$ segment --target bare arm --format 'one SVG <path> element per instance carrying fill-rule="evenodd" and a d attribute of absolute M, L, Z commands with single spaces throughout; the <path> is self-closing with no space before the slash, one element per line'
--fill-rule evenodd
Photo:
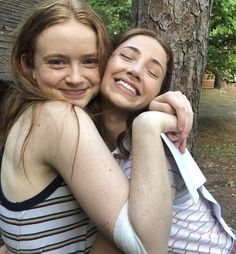
<path fill-rule="evenodd" d="M 136 181 L 131 181 L 130 202 L 130 217 L 137 231 L 141 232 L 140 237 L 147 248 L 148 253 L 162 253 L 167 253 L 167 245 L 172 218 L 172 201 L 175 195 L 175 191 L 171 168 L 169 160 L 171 157 L 166 158 L 160 136 L 160 132 L 176 127 L 176 121 L 175 117 L 160 113 L 153 113 L 145 113 L 136 119 L 133 128 L 133 172 L 132 177 L 136 177 Z M 118 250 L 110 243 L 104 237 L 100 236 L 97 239 L 93 247 L 93 253 L 112 253 L 116 254 Z M 147 234 L 149 237 L 149 242 L 145 242 Z M 136 223 L 141 221 L 137 218 L 142 218 L 141 223 Z M 139 178 L 140 182 L 137 181 Z M 148 187 L 146 184 L 148 182 Z"/>
<path fill-rule="evenodd" d="M 122 254 L 123 252 L 119 249 L 111 242 L 106 239 L 102 234 L 99 234 L 96 238 L 96 239 L 90 252 L 90 254 Z"/>
<path fill-rule="evenodd" d="M 170 194 L 169 185 L 165 163 L 163 163 L 163 149 L 159 136 L 156 140 L 160 147 L 157 152 L 160 160 L 153 160 L 153 155 L 147 151 L 145 155 L 150 156 L 150 168 L 147 172 L 147 165 L 141 166 L 143 162 L 143 157 L 138 156 L 143 148 L 138 142 L 136 146 L 137 159 L 132 172 L 136 172 L 132 178 L 131 182 L 130 197 L 129 194 L 129 183 L 100 136 L 88 115 L 78 108 L 76 110 L 76 114 L 73 114 L 69 106 L 65 107 L 62 103 L 58 103 L 57 107 L 51 103 L 43 116 L 36 125 L 38 140 L 33 141 L 41 146 L 36 148 L 42 152 L 40 160 L 51 167 L 56 169 L 66 182 L 76 198 L 88 215 L 95 223 L 98 227 L 109 239 L 113 239 L 114 228 L 119 214 L 125 202 L 129 200 L 129 213 L 130 219 L 136 230 L 137 234 L 141 239 L 149 253 L 156 253 L 156 250 L 162 250 L 162 246 L 167 246 L 167 242 L 165 237 L 169 232 L 169 227 L 171 219 Z M 165 216 L 160 215 L 162 219 L 159 223 L 154 224 L 152 220 L 154 218 L 150 212 L 156 210 L 155 214 L 161 213 L 160 207 L 164 207 L 170 211 L 168 213 L 165 209 Z M 155 175 L 152 171 L 153 167 L 153 163 L 157 163 L 155 167 L 162 170 L 156 170 Z M 142 139 L 144 145 L 149 147 L 149 142 Z M 159 175 L 162 179 L 162 185 L 159 187 Z M 166 198 L 159 194 L 160 187 Z M 152 190 L 152 195 L 145 190 L 145 188 Z M 142 216 L 148 214 L 148 220 Z M 155 233 L 150 238 L 150 232 Z M 158 181 L 154 181 L 154 176 Z M 165 230 L 164 236 L 162 230 Z M 53 106 L 53 110 L 49 109 Z M 147 140 L 151 137 L 147 136 Z M 136 187 L 140 185 L 140 189 Z M 46 136 L 47 138 L 41 139 Z"/>
<path fill-rule="evenodd" d="M 56 109 L 54 103 L 49 103 L 45 110 L 46 112 L 38 124 L 40 130 L 38 143 L 42 141 L 40 137 L 47 136 L 47 139 L 43 139 L 42 157 L 41 160 L 52 167 L 56 169 L 68 185 L 75 197 L 91 219 L 106 236 L 112 240 L 115 223 L 120 211 L 124 204 L 128 200 L 129 190 L 129 183 L 100 136 L 94 124 L 87 114 L 78 107 L 75 112 L 67 105 L 63 103 L 57 103 Z"/>
<path fill-rule="evenodd" d="M 1 237 L 1 233 L 0 235 L 0 254 L 6 254 L 7 253 L 7 249 L 6 246 L 5 246 L 3 241 Z"/>
<path fill-rule="evenodd" d="M 160 141 L 159 134 L 157 136 L 157 130 L 164 131 L 169 129 L 175 127 L 176 123 L 175 118 L 161 113 L 145 113 L 141 118 L 136 121 L 134 125 L 134 139 L 138 139 L 136 143 L 133 139 L 133 149 L 137 148 L 137 151 L 134 151 L 132 160 L 137 162 L 137 167 L 143 167 L 143 174 L 133 173 L 132 177 L 136 177 L 136 180 L 140 179 L 141 183 L 137 186 L 135 184 L 134 188 L 137 188 L 140 195 L 131 199 L 130 205 L 133 201 L 137 201 L 137 204 L 133 203 L 135 212 L 140 214 L 134 214 L 133 218 L 142 216 L 142 211 L 146 211 L 148 213 L 144 214 L 144 218 L 148 217 L 146 220 L 145 224 L 150 225 L 148 220 L 153 225 L 139 231 L 150 236 L 150 243 L 146 244 L 146 246 L 153 246 L 153 250 L 148 248 L 148 253 L 156 253 L 157 249 L 159 253 L 167 253 L 167 241 L 168 243 L 170 225 L 172 217 L 171 211 L 172 201 L 175 195 L 175 184 L 173 180 L 172 169 L 172 164 L 171 163 L 172 157 L 161 153 L 163 152 L 162 147 L 162 142 Z M 97 239 L 93 247 L 94 254 L 99 253 L 111 253 L 115 254 L 120 251 L 101 235 Z M 142 202 L 142 197 L 150 199 L 152 198 L 152 190 L 154 200 L 150 200 L 150 207 L 145 207 L 141 208 L 139 204 L 148 205 L 146 200 Z M 160 157 L 164 158 L 162 168 L 157 168 L 156 166 L 161 164 L 157 162 Z M 150 186 L 143 185 L 146 175 Z M 151 182 L 149 177 L 151 174 L 153 182 Z M 153 235 L 157 238 L 155 239 L 149 235 Z M 155 187 L 160 191 L 155 192 Z M 159 154 L 152 151 L 159 151 Z M 137 212 L 136 205 L 139 207 Z M 152 118 L 156 118 L 154 122 Z M 155 194 L 159 192 L 159 196 Z M 138 159 L 135 160 L 136 155 Z"/>
<path fill-rule="evenodd" d="M 5 245 L 2 245 L 0 248 L 0 254 L 7 254 L 8 253 L 7 249 Z"/>
<path fill-rule="evenodd" d="M 132 175 L 130 189 L 130 217 L 135 228 L 139 232 L 141 232 L 139 236 L 145 246 L 149 246 L 148 253 L 161 253 L 167 253 L 167 249 L 170 230 L 172 219 L 172 197 L 168 171 L 168 166 L 166 162 L 166 158 L 160 134 L 161 133 L 167 130 L 176 128 L 176 118 L 173 116 L 157 112 L 145 112 L 136 118 L 133 124 L 133 134 L 132 138 L 133 156 Z M 142 224 L 138 219 L 142 218 Z M 132 181 L 133 177 L 137 180 Z M 157 250 L 156 246 L 160 246 Z"/>

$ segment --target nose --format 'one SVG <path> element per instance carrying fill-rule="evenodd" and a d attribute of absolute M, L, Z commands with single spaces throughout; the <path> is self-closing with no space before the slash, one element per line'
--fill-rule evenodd
<path fill-rule="evenodd" d="M 143 71 L 143 65 L 141 63 L 137 62 L 133 62 L 128 68 L 127 70 L 127 74 L 132 77 L 139 81 L 141 80 L 141 76 Z"/>
<path fill-rule="evenodd" d="M 83 72 L 80 66 L 78 65 L 74 66 L 71 66 L 68 70 L 65 80 L 68 85 L 70 85 L 75 86 L 80 84 L 84 81 Z"/>

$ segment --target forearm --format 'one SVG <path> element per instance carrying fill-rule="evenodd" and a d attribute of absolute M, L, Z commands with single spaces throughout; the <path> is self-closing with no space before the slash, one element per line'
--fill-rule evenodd
<path fill-rule="evenodd" d="M 96 238 L 92 248 L 90 252 L 90 254 L 102 254 L 100 253 L 107 254 L 120 254 L 124 253 L 120 250 L 112 243 L 108 240 L 101 234 L 99 234 Z"/>
<path fill-rule="evenodd" d="M 159 134 L 175 124 L 166 123 L 162 125 L 159 120 L 152 123 L 150 122 L 150 118 L 146 119 L 138 119 L 138 121 L 134 122 L 133 129 L 132 143 L 133 151 L 132 176 L 130 187 L 129 216 L 135 230 L 146 249 L 147 253 L 167 253 L 167 248 L 171 224 L 172 218 L 172 199 L 171 190 L 165 154 L 161 138 Z"/>
<path fill-rule="evenodd" d="M 7 250 L 5 246 L 2 238 L 1 237 L 1 233 L 0 236 L 0 254 L 4 254 L 7 253 Z"/>
<path fill-rule="evenodd" d="M 0 254 L 7 254 L 8 253 L 7 249 L 5 245 L 2 245 L 0 248 Z"/>
<path fill-rule="evenodd" d="M 0 247 L 4 245 L 4 243 L 1 237 L 1 233 L 0 235 Z"/>
<path fill-rule="evenodd" d="M 90 218 L 104 234 L 109 239 L 114 239 L 114 232 L 120 214 L 125 204 L 133 199 L 129 200 L 129 182 L 110 153 L 104 142 L 103 142 L 91 120 L 84 112 L 76 108 L 76 111 L 79 121 L 73 116 L 63 104 L 56 104 L 56 113 L 52 114 L 51 109 L 53 103 L 49 103 L 46 116 L 40 119 L 38 126 L 40 126 L 37 137 L 48 136 L 41 145 L 41 151 L 44 151 L 43 156 L 43 160 L 56 169 L 68 185 L 74 196 Z M 141 215 L 134 213 L 134 218 L 131 218 L 137 228 L 136 234 L 130 224 L 126 213 L 124 213 L 123 220 L 120 221 L 121 228 L 117 243 L 122 245 L 125 239 L 127 239 L 125 247 L 121 249 L 126 253 L 144 253 L 141 248 L 140 252 L 135 251 L 139 248 L 140 242 L 136 235 L 141 236 L 141 242 L 144 238 L 144 246 L 147 242 L 147 249 L 150 254 L 148 246 L 149 242 L 154 243 L 153 241 L 146 241 L 146 232 L 144 227 L 144 233 L 140 234 L 143 229 L 143 225 L 139 226 L 143 219 L 143 215 L 148 210 L 142 210 L 144 211 Z M 152 202 L 147 202 L 148 206 L 145 205 L 142 209 L 152 210 L 151 206 Z M 130 205 L 132 209 L 138 210 L 139 206 L 135 209 L 135 198 L 133 204 Z M 152 218 L 144 221 L 149 228 L 149 222 Z M 35 143 L 40 143 L 40 140 L 35 140 Z M 148 180 L 144 179 L 148 186 Z M 64 125 L 65 122 L 71 125 Z M 140 190 L 145 188 L 142 185 Z M 132 186 L 135 191 L 135 185 Z M 78 121 L 79 123 L 79 131 L 78 128 Z"/>

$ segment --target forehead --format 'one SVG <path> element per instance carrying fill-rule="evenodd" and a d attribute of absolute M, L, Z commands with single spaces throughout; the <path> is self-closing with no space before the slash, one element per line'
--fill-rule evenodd
<path fill-rule="evenodd" d="M 88 26 L 81 23 L 73 19 L 71 19 L 65 22 L 56 24 L 51 26 L 46 29 L 37 37 L 36 42 L 36 49 L 40 48 L 45 50 L 48 48 L 52 47 L 56 50 L 64 49 L 67 50 L 74 50 L 76 49 L 81 51 L 91 49 L 96 50 L 97 40 L 97 36 L 94 30 L 93 30 Z"/>
<path fill-rule="evenodd" d="M 137 48 L 140 52 L 141 53 L 146 53 L 146 54 L 150 53 L 150 56 L 154 57 L 156 56 L 160 56 L 161 53 L 161 57 L 166 57 L 166 53 L 164 49 L 160 43 L 155 39 L 148 36 L 142 35 L 136 35 L 122 43 L 117 49 L 121 49 L 123 48 L 130 47 Z"/>

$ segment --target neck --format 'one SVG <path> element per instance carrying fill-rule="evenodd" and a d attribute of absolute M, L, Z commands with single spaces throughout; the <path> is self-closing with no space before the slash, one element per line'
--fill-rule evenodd
<path fill-rule="evenodd" d="M 117 138 L 119 134 L 126 130 L 127 126 L 127 120 L 129 115 L 125 112 L 118 109 L 111 105 L 109 105 L 104 102 L 101 103 L 104 114 L 103 118 L 104 130 L 104 138 L 107 145 L 112 152 L 117 146 Z"/>

